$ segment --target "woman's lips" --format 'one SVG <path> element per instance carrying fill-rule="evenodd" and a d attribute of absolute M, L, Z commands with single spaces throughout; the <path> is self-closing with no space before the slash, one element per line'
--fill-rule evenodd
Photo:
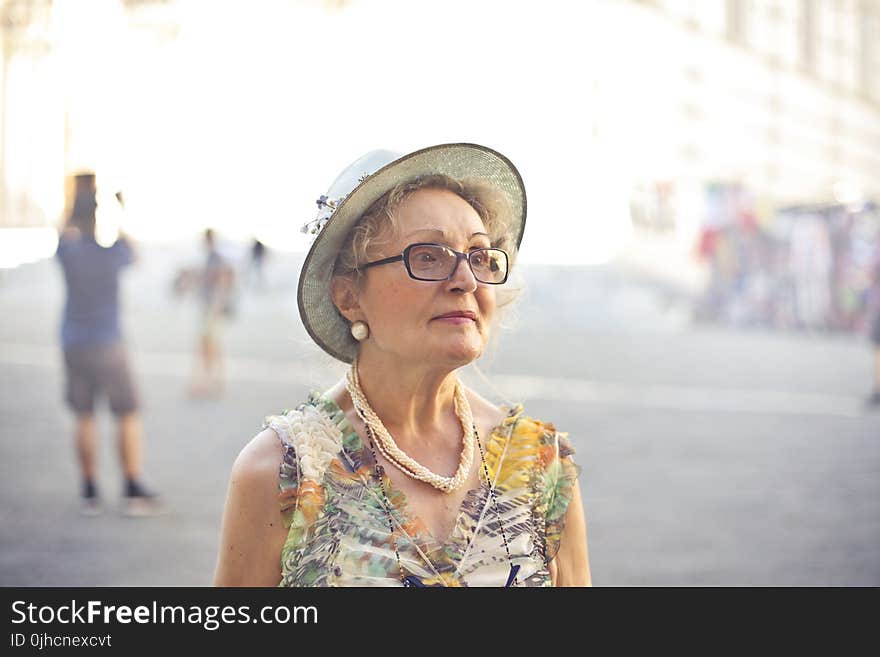
<path fill-rule="evenodd" d="M 456 312 L 454 313 L 448 313 L 434 318 L 434 320 L 452 324 L 465 324 L 471 322 L 476 323 L 476 318 L 474 314 L 470 312 Z"/>
<path fill-rule="evenodd" d="M 456 324 L 460 324 L 475 323 L 475 320 L 465 316 L 457 315 L 452 316 L 444 316 L 435 318 L 435 321 L 440 321 L 446 323 Z"/>

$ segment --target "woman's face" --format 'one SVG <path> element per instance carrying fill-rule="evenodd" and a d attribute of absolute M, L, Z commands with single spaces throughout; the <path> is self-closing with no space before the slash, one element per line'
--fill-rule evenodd
<path fill-rule="evenodd" d="M 370 338 L 361 348 L 378 350 L 403 360 L 443 362 L 456 368 L 480 357 L 488 340 L 496 303 L 494 286 L 477 282 L 466 261 L 459 261 L 451 280 L 431 282 L 416 280 L 409 276 L 403 261 L 368 268 L 357 296 L 360 313 L 370 328 Z M 400 254 L 410 243 L 425 242 L 442 244 L 460 252 L 468 252 L 472 249 L 492 246 L 479 214 L 463 199 L 451 191 L 439 189 L 421 189 L 409 195 L 396 209 L 399 229 L 392 242 L 381 247 L 381 253 L 370 253 L 371 261 Z M 471 316 L 443 317 L 451 313 L 465 313 Z"/>

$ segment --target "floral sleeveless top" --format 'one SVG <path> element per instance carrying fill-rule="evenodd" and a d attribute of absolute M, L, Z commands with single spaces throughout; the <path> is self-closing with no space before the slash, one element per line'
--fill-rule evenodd
<path fill-rule="evenodd" d="M 495 485 L 495 503 L 484 477 L 480 488 L 468 491 L 446 544 L 440 544 L 408 510 L 404 493 L 395 489 L 387 476 L 376 474 L 371 453 L 335 402 L 314 392 L 304 405 L 265 419 L 264 426 L 273 429 L 282 443 L 283 456 L 280 468 L 280 507 L 288 535 L 281 554 L 282 586 L 402 586 L 400 566 L 427 586 L 505 586 L 513 564 L 518 566 L 517 585 L 552 586 L 548 565 L 558 550 L 567 510 L 580 469 L 571 458 L 573 451 L 566 434 L 558 432 L 553 426 L 525 416 L 521 405 L 509 410 L 507 417 L 483 442 L 489 478 Z M 502 529 L 511 555 L 509 561 L 502 536 Z"/>

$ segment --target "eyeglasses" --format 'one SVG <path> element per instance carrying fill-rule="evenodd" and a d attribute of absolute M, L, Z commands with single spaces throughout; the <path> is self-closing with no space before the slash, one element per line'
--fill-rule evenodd
<path fill-rule="evenodd" d="M 496 248 L 477 248 L 466 253 L 458 252 L 445 245 L 431 243 L 415 243 L 406 247 L 401 255 L 391 257 L 363 264 L 358 267 L 362 269 L 403 260 L 410 277 L 416 280 L 427 281 L 444 281 L 452 279 L 458 266 L 460 260 L 466 260 L 476 280 L 482 283 L 496 285 L 505 283 L 508 276 L 508 255 L 504 250 Z"/>

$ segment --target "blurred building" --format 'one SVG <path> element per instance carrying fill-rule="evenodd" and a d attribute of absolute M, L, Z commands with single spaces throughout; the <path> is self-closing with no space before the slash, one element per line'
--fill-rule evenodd
<path fill-rule="evenodd" d="M 863 330 L 872 256 L 880 235 L 880 215 L 875 202 L 880 198 L 880 3 L 875 0 L 659 0 L 651 2 L 607 3 L 625 21 L 644 26 L 645 72 L 638 78 L 650 84 L 650 111 L 641 114 L 637 132 L 645 137 L 665 129 L 662 146 L 649 149 L 670 157 L 649 161 L 637 175 L 632 202 L 636 228 L 635 259 L 653 251 L 656 274 L 664 268 L 688 272 L 702 290 L 697 317 L 730 324 L 817 330 Z"/>
<path fill-rule="evenodd" d="M 760 218 L 767 219 L 775 208 L 794 204 L 844 202 L 880 198 L 880 2 L 876 0 L 645 0 L 638 2 L 604 2 L 611 30 L 609 62 L 616 56 L 629 64 L 605 81 L 606 91 L 601 96 L 616 124 L 609 127 L 638 154 L 640 144 L 650 152 L 636 175 L 642 195 L 649 194 L 654 210 L 642 212 L 642 223 L 664 231 L 674 228 L 674 218 L 692 224 L 699 222 L 704 185 L 721 183 L 743 185 L 754 195 Z M 642 93 L 628 87 L 632 84 L 642 87 Z"/>
<path fill-rule="evenodd" d="M 789 222 L 779 222 L 780 212 L 795 207 L 859 207 L 880 197 L 880 0 L 601 0 L 602 54 L 606 64 L 596 72 L 597 135 L 626 153 L 632 185 L 631 208 L 635 232 L 620 259 L 651 275 L 682 285 L 697 294 L 718 286 L 718 270 L 739 272 L 730 280 L 759 289 L 773 286 L 754 282 L 767 275 L 764 249 L 743 249 L 742 244 L 758 244 L 751 235 L 758 229 L 762 241 L 774 241 L 768 234 L 781 231 L 774 254 L 783 260 L 773 276 L 786 267 Z M 740 231 L 745 236 L 733 243 L 716 238 Z M 776 303 L 757 293 L 765 307 Z"/>

